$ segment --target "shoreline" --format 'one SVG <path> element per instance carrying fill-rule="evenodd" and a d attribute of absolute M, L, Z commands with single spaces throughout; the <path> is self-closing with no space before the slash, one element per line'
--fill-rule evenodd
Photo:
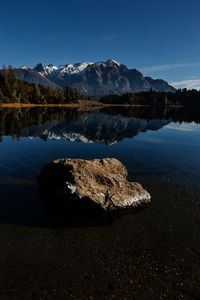
<path fill-rule="evenodd" d="M 63 107 L 76 108 L 74 107 L 83 108 L 94 108 L 113 107 L 162 107 L 160 106 L 145 105 L 129 104 L 106 104 L 97 102 L 97 103 L 91 102 L 93 103 L 87 103 L 83 102 L 85 103 L 80 103 L 62 104 L 42 104 L 24 103 L 0 103 L 0 108 L 15 108 L 34 107 Z M 170 107 L 178 108 L 185 107 L 181 105 L 169 105 L 164 107 L 172 108 Z"/>
<path fill-rule="evenodd" d="M 0 107 L 16 108 L 29 107 L 100 107 L 105 106 L 104 104 L 96 103 L 91 103 L 86 102 L 82 103 L 77 103 L 59 104 L 43 104 L 25 103 L 0 103 Z"/>

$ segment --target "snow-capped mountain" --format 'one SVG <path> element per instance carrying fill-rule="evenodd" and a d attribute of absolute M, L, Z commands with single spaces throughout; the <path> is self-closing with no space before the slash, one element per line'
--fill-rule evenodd
<path fill-rule="evenodd" d="M 43 66 L 41 63 L 37 65 L 34 69 L 34 71 L 38 72 L 40 74 L 45 77 L 48 76 L 52 76 L 50 77 L 61 75 L 61 76 L 65 74 L 73 75 L 74 74 L 79 74 L 84 71 L 87 67 L 88 65 L 95 64 L 92 62 L 83 62 L 85 63 L 80 63 L 70 64 L 55 66 L 51 64 L 46 66 Z"/>
<path fill-rule="evenodd" d="M 150 77 L 144 77 L 142 73 L 135 69 L 128 69 L 126 65 L 120 63 L 112 59 L 109 59 L 105 61 L 76 63 L 56 66 L 51 64 L 45 66 L 40 63 L 38 64 L 32 69 L 27 66 L 23 66 L 18 69 L 13 69 L 17 78 L 30 82 L 39 83 L 45 86 L 55 87 L 59 87 L 63 88 L 67 85 L 77 89 L 81 93 L 87 96 L 89 95 L 97 98 L 109 94 L 121 94 L 131 92 L 147 91 L 151 89 L 158 91 L 170 91 L 174 93 L 175 89 L 162 79 L 153 79 Z"/>
<path fill-rule="evenodd" d="M 78 75 L 85 71 L 85 70 L 89 65 L 93 65 L 93 64 L 98 66 L 102 65 L 107 66 L 111 66 L 115 65 L 120 66 L 120 63 L 119 63 L 112 59 L 110 59 L 106 61 L 94 62 L 86 62 L 80 63 L 70 64 L 55 66 L 51 64 L 44 66 L 40 63 L 36 66 L 33 70 L 45 77 L 52 76 L 50 77 L 61 75 L 61 76 L 67 74 L 67 75 L 71 75 L 75 74 Z M 22 66 L 21 69 L 29 68 L 27 66 Z"/>

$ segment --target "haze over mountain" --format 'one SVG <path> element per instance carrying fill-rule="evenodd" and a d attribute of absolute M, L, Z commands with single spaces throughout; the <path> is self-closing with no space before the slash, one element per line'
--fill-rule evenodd
<path fill-rule="evenodd" d="M 63 88 L 67 85 L 78 89 L 79 92 L 85 95 L 89 96 L 97 97 L 109 94 L 121 94 L 129 92 L 133 92 L 148 91 L 152 89 L 156 91 L 166 91 L 175 92 L 175 88 L 171 86 L 165 81 L 161 79 L 154 79 L 150 77 L 144 77 L 143 74 L 136 69 L 128 69 L 126 65 L 118 63 L 114 60 L 110 59 L 109 60 L 100 62 L 89 62 L 70 64 L 55 66 L 52 64 L 45 66 L 40 63 L 32 69 L 27 66 L 23 66 L 18 69 L 14 68 L 14 72 L 17 78 L 23 80 L 30 82 L 39 83 L 45 86 L 55 87 L 58 86 Z"/>

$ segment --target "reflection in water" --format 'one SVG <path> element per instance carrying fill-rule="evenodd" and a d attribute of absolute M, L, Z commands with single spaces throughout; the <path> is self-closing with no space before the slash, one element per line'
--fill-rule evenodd
<path fill-rule="evenodd" d="M 25 137 L 31 138 L 38 137 L 44 140 L 53 139 L 60 139 L 87 143 L 96 142 L 101 142 L 108 145 L 121 141 L 125 138 L 132 138 L 140 132 L 145 132 L 149 130 L 157 130 L 173 121 L 177 122 L 188 121 L 192 119 L 198 123 L 200 120 L 198 114 L 194 111 L 186 111 L 182 108 L 164 108 L 124 107 L 108 107 L 99 111 L 85 112 L 77 109 L 55 108 L 35 108 L 13 109 L 0 109 L 0 136 L 8 135 L 14 138 Z"/>
<path fill-rule="evenodd" d="M 108 145 L 115 143 L 126 138 L 131 138 L 136 135 L 141 131 L 156 130 L 161 128 L 165 125 L 169 123 L 168 121 L 156 120 L 149 121 L 144 119 L 130 118 L 118 115 L 119 116 L 106 115 L 98 111 L 90 113 L 86 113 L 79 117 L 78 121 L 73 121 L 69 123 L 65 120 L 61 122 L 55 121 L 47 122 L 42 125 L 38 126 L 31 126 L 26 128 L 21 131 L 21 136 L 30 138 L 38 136 L 44 140 L 53 139 L 60 139 L 73 141 L 77 141 L 86 143 L 97 142 L 102 142 Z"/>
<path fill-rule="evenodd" d="M 0 219 L 1 244 L 0 265 L 3 275 L 0 279 L 0 294 L 9 289 L 9 297 L 23 299 L 26 291 L 31 288 L 36 293 L 26 294 L 26 298 L 44 298 L 47 290 L 52 290 L 52 298 L 55 298 L 54 290 L 62 291 L 64 286 L 68 293 L 60 295 L 59 299 L 64 299 L 74 291 L 81 291 L 77 298 L 91 297 L 95 288 L 99 288 L 97 297 L 110 298 L 115 296 L 119 298 L 150 299 L 199 299 L 199 280 L 200 208 L 200 167 L 200 125 L 194 125 L 200 121 L 199 112 L 181 108 L 165 108 L 123 107 L 117 108 L 109 107 L 99 111 L 87 112 L 63 108 L 44 108 L 0 109 L 0 134 L 3 138 L 0 144 Z M 138 181 L 151 193 L 152 200 L 148 208 L 135 213 L 118 218 L 113 222 L 107 219 L 97 223 L 92 220 L 87 225 L 85 221 L 71 220 L 64 224 L 52 214 L 66 213 L 61 205 L 56 208 L 48 204 L 48 211 L 38 195 L 36 177 L 44 164 L 59 157 L 70 157 L 88 159 L 108 157 L 114 157 L 122 161 L 128 171 L 130 181 Z M 106 293 L 102 293 L 101 284 Z M 122 141 L 107 147 L 117 141 Z"/>

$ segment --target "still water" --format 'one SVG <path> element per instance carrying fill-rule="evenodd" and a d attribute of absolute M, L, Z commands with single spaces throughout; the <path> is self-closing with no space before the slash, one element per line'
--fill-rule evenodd
<path fill-rule="evenodd" d="M 200 250 L 200 239 L 199 235 L 200 225 L 200 118 L 197 111 L 179 109 L 109 108 L 91 111 L 82 111 L 63 108 L 27 108 L 23 109 L 0 109 L 0 224 L 1 243 L 0 268 L 3 272 L 0 278 L 0 296 L 5 297 L 11 296 L 23 298 L 56 297 L 63 299 L 89 297 L 105 298 L 162 299 L 198 299 L 200 292 L 199 280 Z M 131 181 L 139 181 L 152 197 L 150 206 L 134 214 L 121 217 L 109 225 L 95 226 L 65 223 L 49 213 L 38 195 L 36 177 L 43 166 L 51 160 L 66 157 L 89 159 L 111 157 L 119 159 L 126 167 Z"/>

